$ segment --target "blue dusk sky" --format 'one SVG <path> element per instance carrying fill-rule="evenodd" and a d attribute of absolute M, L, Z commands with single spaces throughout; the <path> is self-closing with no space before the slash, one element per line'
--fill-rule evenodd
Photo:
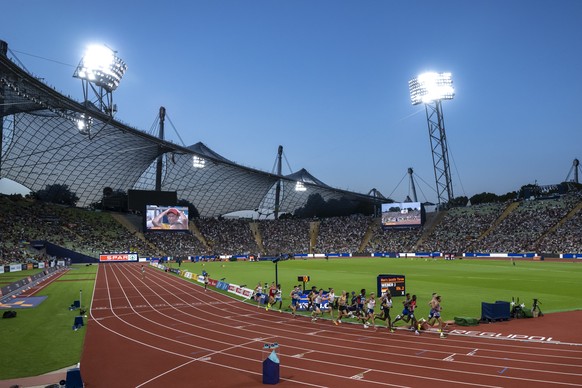
<path fill-rule="evenodd" d="M 119 109 L 115 119 L 150 133 L 161 105 L 167 109 L 166 138 L 187 146 L 200 141 L 223 156 L 242 165 L 273 173 L 279 144 L 284 147 L 283 175 L 304 168 L 327 185 L 366 194 L 373 188 L 399 202 L 411 193 L 406 169 L 414 168 L 419 201 L 436 201 L 435 179 L 424 105 L 411 105 L 407 81 L 426 71 L 451 72 L 456 94 L 454 99 L 442 102 L 455 196 L 470 196 L 484 192 L 504 194 L 528 183 L 553 184 L 566 180 L 574 159 L 582 157 L 582 0 L 449 0 L 437 1 L 321 0 L 111 1 L 89 2 L 20 0 L 2 3 L 0 37 L 28 70 L 73 99 L 82 101 L 81 82 L 71 76 L 89 44 L 105 44 L 127 63 L 127 72 L 113 98 Z M 11 186 L 3 179 L 0 190 L 10 192 Z"/>

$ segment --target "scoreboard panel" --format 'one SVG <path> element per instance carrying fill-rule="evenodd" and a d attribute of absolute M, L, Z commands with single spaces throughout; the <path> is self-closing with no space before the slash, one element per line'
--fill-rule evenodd
<path fill-rule="evenodd" d="M 405 285 L 405 275 L 383 274 L 377 275 L 377 295 L 381 295 L 388 291 L 390 292 L 392 296 L 405 296 L 406 292 Z"/>

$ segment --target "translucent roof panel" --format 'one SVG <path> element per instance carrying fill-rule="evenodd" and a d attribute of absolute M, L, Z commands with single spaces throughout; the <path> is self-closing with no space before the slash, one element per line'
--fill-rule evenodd
<path fill-rule="evenodd" d="M 324 200 L 346 198 L 377 203 L 378 199 L 366 195 L 330 188 L 303 169 L 288 176 L 280 176 L 238 165 L 200 143 L 185 147 L 167 142 L 117 121 L 88 103 L 80 103 L 64 96 L 26 72 L 0 52 L 0 115 L 2 127 L 2 147 L 0 177 L 9 178 L 35 191 L 45 189 L 47 185 L 59 184 L 66 185 L 79 197 L 78 206 L 85 207 L 101 200 L 104 187 L 125 191 L 130 189 L 155 190 L 155 180 L 152 176 L 158 155 L 163 157 L 162 191 L 177 191 L 177 196 L 194 204 L 201 216 L 210 217 L 246 210 L 253 210 L 267 206 L 274 208 L 273 193 L 277 182 L 281 181 L 280 212 L 293 213 L 295 209 L 304 206 L 310 194 L 319 193 Z M 81 120 L 90 125 L 81 131 L 78 125 Z M 296 190 L 296 182 L 301 182 L 305 191 Z"/>

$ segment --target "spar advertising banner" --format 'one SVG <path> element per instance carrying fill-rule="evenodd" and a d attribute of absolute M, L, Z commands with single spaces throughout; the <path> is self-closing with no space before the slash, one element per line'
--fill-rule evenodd
<path fill-rule="evenodd" d="M 100 254 L 99 259 L 100 262 L 137 262 L 138 260 L 138 254 L 136 253 L 116 253 L 112 254 Z"/>
<path fill-rule="evenodd" d="M 247 299 L 251 298 L 253 294 L 253 290 L 248 288 L 233 284 L 229 284 L 228 287 L 228 292 L 234 293 Z"/>

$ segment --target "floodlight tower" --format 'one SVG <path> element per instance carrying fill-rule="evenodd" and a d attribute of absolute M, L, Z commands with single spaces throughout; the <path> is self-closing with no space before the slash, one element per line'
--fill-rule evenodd
<path fill-rule="evenodd" d="M 281 183 L 281 179 L 279 179 L 276 184 L 275 198 L 275 202 L 274 217 L 277 220 L 279 217 L 280 203 Z M 283 146 L 279 145 L 278 149 L 277 160 L 277 175 L 280 177 L 282 174 L 282 160 Z"/>
<path fill-rule="evenodd" d="M 568 182 L 570 181 L 570 176 L 573 172 L 574 173 L 572 181 L 573 182 L 577 184 L 580 183 L 579 180 L 579 172 L 580 168 L 579 166 L 580 164 L 578 159 L 577 158 L 573 160 L 573 163 L 571 168 L 567 176 L 565 181 Z"/>
<path fill-rule="evenodd" d="M 76 69 L 73 76 L 82 80 L 85 106 L 90 102 L 89 97 L 90 91 L 92 91 L 97 104 L 96 105 L 101 111 L 106 113 L 112 117 L 117 109 L 113 102 L 112 93 L 118 86 L 127 68 L 126 63 L 116 56 L 116 52 L 105 46 L 92 45 L 88 47 L 86 52 Z"/>
<path fill-rule="evenodd" d="M 448 100 L 453 99 L 454 95 L 451 73 L 438 73 L 430 72 L 419 75 L 417 78 L 409 81 L 409 85 L 411 100 L 413 105 L 424 104 L 426 112 L 433 162 L 439 207 L 446 202 L 450 202 L 454 198 L 453 189 L 449 164 L 449 160 L 444 121 L 442 110 L 442 100 Z"/>
<path fill-rule="evenodd" d="M 409 184 L 411 188 L 412 192 L 413 198 L 412 197 L 413 202 L 418 202 L 418 201 L 415 184 L 413 177 L 413 168 L 409 167 L 411 168 L 408 168 L 409 180 Z"/>

